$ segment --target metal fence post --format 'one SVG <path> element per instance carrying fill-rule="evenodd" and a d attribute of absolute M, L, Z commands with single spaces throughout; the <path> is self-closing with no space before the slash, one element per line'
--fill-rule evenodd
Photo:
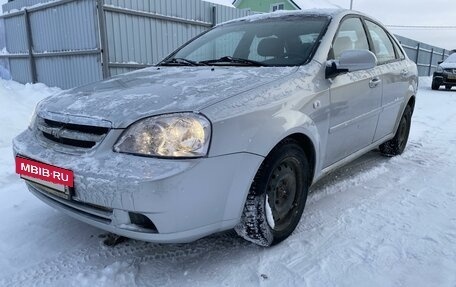
<path fill-rule="evenodd" d="M 434 48 L 432 48 L 431 51 L 430 60 L 428 72 L 428 76 L 432 75 L 431 74 L 433 60 Z"/>
<path fill-rule="evenodd" d="M 418 64 L 419 56 L 420 48 L 420 44 L 418 41 L 416 49 L 416 62 L 415 60 L 416 64 Z"/>
<path fill-rule="evenodd" d="M 109 78 L 110 76 L 109 59 L 109 52 L 107 40 L 106 21 L 105 13 L 104 8 L 104 0 L 96 0 L 97 6 L 98 17 L 99 29 L 100 44 L 102 61 L 102 69 L 103 79 Z"/>
<path fill-rule="evenodd" d="M 217 22 L 217 20 L 215 19 L 217 19 L 216 15 L 217 11 L 216 8 L 217 10 L 216 6 L 212 6 L 212 27 L 216 26 Z"/>
<path fill-rule="evenodd" d="M 442 61 L 446 60 L 445 59 L 445 55 L 446 51 L 447 50 L 443 49 L 442 54 Z"/>
<path fill-rule="evenodd" d="M 34 57 L 33 52 L 33 40 L 30 21 L 29 15 L 29 11 L 26 9 L 24 9 L 25 27 L 26 28 L 28 51 L 28 55 L 30 68 L 32 83 L 36 83 L 37 81 L 37 77 L 36 66 Z"/>

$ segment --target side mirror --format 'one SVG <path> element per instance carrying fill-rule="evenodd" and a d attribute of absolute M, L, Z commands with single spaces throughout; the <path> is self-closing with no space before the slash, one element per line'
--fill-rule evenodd
<path fill-rule="evenodd" d="M 441 64 L 444 62 L 442 61 L 439 61 L 437 62 L 439 66 Z"/>
<path fill-rule="evenodd" d="M 331 78 L 336 76 L 341 73 L 352 72 L 360 70 L 366 70 L 374 68 L 377 64 L 377 59 L 375 55 L 371 52 L 367 50 L 347 50 L 341 53 L 340 60 L 330 60 L 326 62 L 326 78 Z"/>

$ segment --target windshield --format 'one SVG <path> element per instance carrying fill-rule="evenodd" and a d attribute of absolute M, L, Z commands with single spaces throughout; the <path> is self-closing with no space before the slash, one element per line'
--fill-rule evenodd
<path fill-rule="evenodd" d="M 454 53 L 450 55 L 444 62 L 447 63 L 456 63 L 456 53 Z"/>
<path fill-rule="evenodd" d="M 160 65 L 227 65 L 268 66 L 292 66 L 301 65 L 307 62 L 313 54 L 316 44 L 324 32 L 329 20 L 327 17 L 294 15 L 280 18 L 272 18 L 253 22 L 245 21 L 234 22 L 219 26 L 198 37 L 164 60 Z"/>

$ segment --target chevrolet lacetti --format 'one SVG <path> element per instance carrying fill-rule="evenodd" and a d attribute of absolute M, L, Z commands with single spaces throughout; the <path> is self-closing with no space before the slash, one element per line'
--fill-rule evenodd
<path fill-rule="evenodd" d="M 145 241 L 167 243 L 189 242 L 213 233 L 234 228 L 240 236 L 264 247 L 279 243 L 291 234 L 301 218 L 310 186 L 331 171 L 375 148 L 387 156 L 400 155 L 404 150 L 408 137 L 417 89 L 417 68 L 404 52 L 397 40 L 377 21 L 354 11 L 322 9 L 255 15 L 221 24 L 188 42 L 155 66 L 114 77 L 108 80 L 69 90 L 45 99 L 38 104 L 28 129 L 13 140 L 17 171 L 25 181 L 29 190 L 42 201 L 79 220 L 116 234 Z"/>

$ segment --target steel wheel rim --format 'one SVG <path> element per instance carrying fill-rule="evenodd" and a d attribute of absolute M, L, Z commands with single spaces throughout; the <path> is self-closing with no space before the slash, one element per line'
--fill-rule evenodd
<path fill-rule="evenodd" d="M 398 134 L 399 147 L 402 149 L 404 147 L 406 140 L 407 123 L 407 119 L 404 117 L 401 121 L 399 128 L 399 136 Z"/>
<path fill-rule="evenodd" d="M 268 195 L 266 204 L 270 204 L 269 205 L 274 223 L 272 227 L 268 219 L 268 223 L 271 228 L 276 231 L 281 231 L 287 228 L 292 221 L 296 212 L 296 207 L 298 206 L 300 199 L 299 184 L 300 184 L 297 173 L 299 169 L 299 162 L 294 158 L 289 157 L 281 161 L 274 169 L 269 179 L 267 186 L 267 195 Z"/>

